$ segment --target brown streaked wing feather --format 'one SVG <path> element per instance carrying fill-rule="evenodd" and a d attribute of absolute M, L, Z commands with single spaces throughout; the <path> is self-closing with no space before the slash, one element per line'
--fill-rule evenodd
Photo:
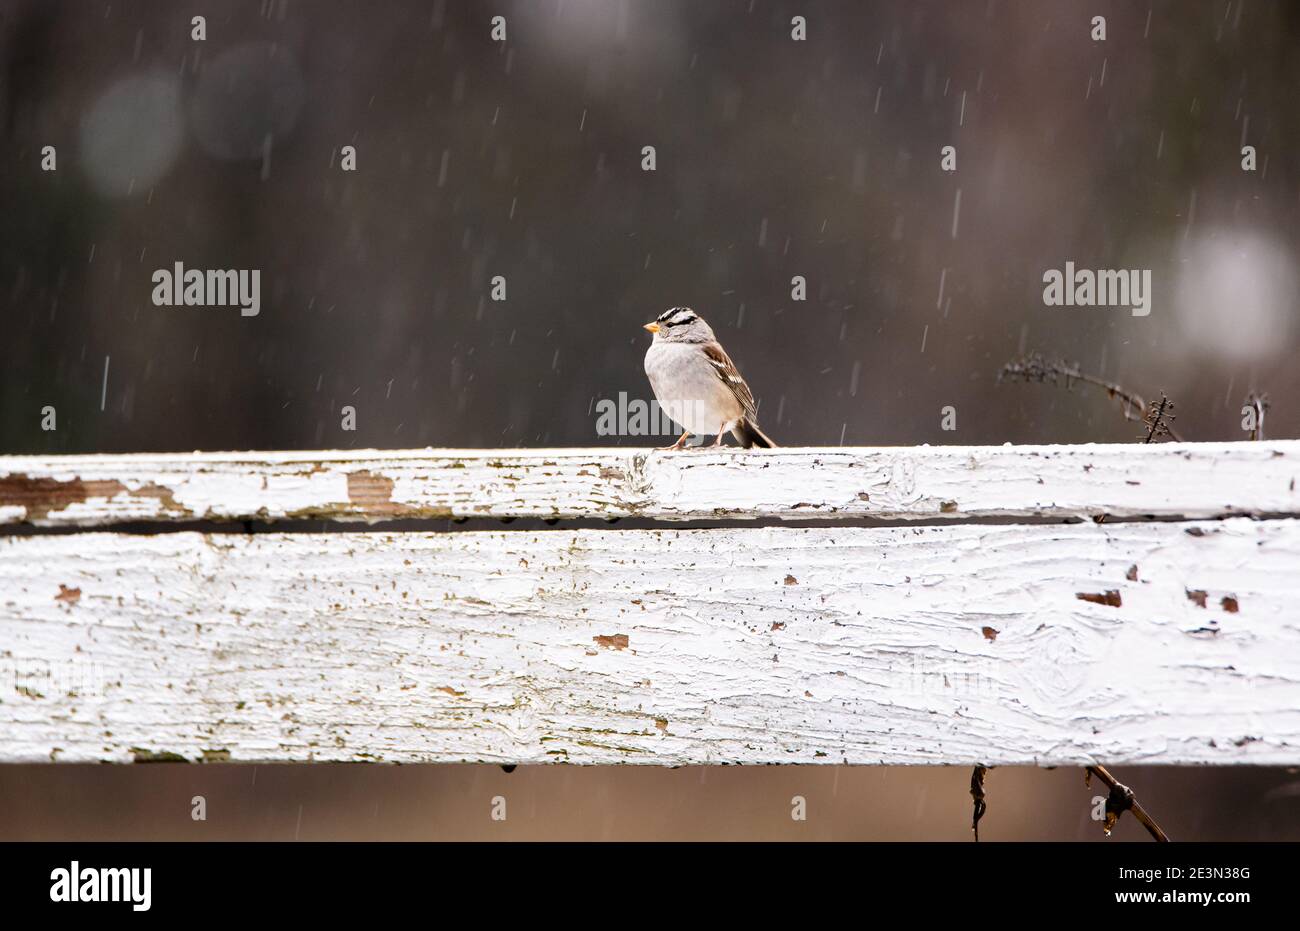
<path fill-rule="evenodd" d="M 720 378 L 737 399 L 747 420 L 753 421 L 756 417 L 756 405 L 751 391 L 740 375 L 735 365 L 718 342 L 704 344 L 704 352 Z"/>

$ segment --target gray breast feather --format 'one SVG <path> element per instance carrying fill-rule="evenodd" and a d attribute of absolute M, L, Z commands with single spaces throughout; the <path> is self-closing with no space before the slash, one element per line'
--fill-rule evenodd
<path fill-rule="evenodd" d="M 645 358 L 645 370 L 659 403 L 672 419 L 694 434 L 714 435 L 742 415 L 741 403 L 699 346 L 694 344 L 679 344 L 657 341 L 650 346 Z"/>

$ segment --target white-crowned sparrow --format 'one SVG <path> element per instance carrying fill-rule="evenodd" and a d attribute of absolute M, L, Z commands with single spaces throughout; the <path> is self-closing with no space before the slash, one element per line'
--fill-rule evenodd
<path fill-rule="evenodd" d="M 670 449 L 681 449 L 690 435 L 717 436 L 713 446 L 721 445 L 723 436 L 729 430 L 744 447 L 776 447 L 775 443 L 758 428 L 756 405 L 751 391 L 705 321 L 688 307 L 673 307 L 643 327 L 655 335 L 645 357 L 645 370 L 660 406 L 685 432 Z"/>

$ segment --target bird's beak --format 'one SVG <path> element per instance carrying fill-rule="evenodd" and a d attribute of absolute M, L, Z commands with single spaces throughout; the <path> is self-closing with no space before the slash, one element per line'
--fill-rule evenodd
<path fill-rule="evenodd" d="M 642 326 L 647 331 L 651 333 L 657 333 L 660 329 L 660 325 L 656 322 L 651 322 Z"/>

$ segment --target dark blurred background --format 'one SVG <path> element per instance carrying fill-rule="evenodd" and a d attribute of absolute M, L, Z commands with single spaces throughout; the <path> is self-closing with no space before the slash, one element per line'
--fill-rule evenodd
<path fill-rule="evenodd" d="M 182 764 L 97 766 L 65 765 L 0 767 L 0 840 L 816 840 L 971 841 L 969 768 L 797 766 L 660 768 L 651 766 L 583 767 L 565 765 L 520 767 L 508 774 L 492 764 L 459 766 Z M 1174 840 L 1293 841 L 1300 839 L 1300 775 L 1267 768 L 1111 767 Z M 1109 839 L 1090 814 L 1107 791 L 1096 782 L 1085 788 L 1081 769 L 997 768 L 986 775 L 988 811 L 980 823 L 980 840 L 1150 842 L 1150 836 L 1131 815 L 1124 815 Z M 791 820 L 793 797 L 804 798 L 807 821 Z M 491 815 L 495 797 L 505 798 L 505 821 L 494 821 Z M 202 795 L 208 820 L 193 821 L 194 797 Z"/>
<path fill-rule="evenodd" d="M 598 437 L 594 402 L 623 393 L 648 400 L 640 325 L 671 305 L 690 304 L 708 318 L 760 397 L 764 427 L 785 445 L 1129 441 L 1140 432 L 1104 397 L 1081 388 L 995 383 L 1002 364 L 1035 348 L 1146 394 L 1169 393 L 1187 439 L 1242 439 L 1240 407 L 1251 390 L 1271 394 L 1268 436 L 1300 433 L 1296 254 L 1300 251 L 1300 4 L 1281 2 L 869 2 L 682 0 L 103 2 L 0 1 L 0 453 L 338 447 L 648 445 L 646 438 Z M 676 837 L 969 838 L 968 770 L 833 767 L 696 770 L 454 767 L 0 767 L 0 836 L 7 838 Z M 1300 838 L 1300 776 L 1282 770 L 1115 768 L 1175 838 Z M 1078 770 L 1003 770 L 991 774 L 987 838 L 1100 838 Z M 1083 268 L 1152 269 L 1152 312 L 1044 306 L 1042 274 L 1069 261 Z M 261 310 L 153 306 L 151 274 L 179 260 L 192 268 L 261 269 Z M 504 790 L 513 801 L 507 826 L 487 820 L 488 798 Z M 790 795 L 810 798 L 809 824 L 789 821 Z M 191 795 L 208 796 L 209 822 L 189 820 Z M 492 42 L 490 17 L 506 16 L 507 42 Z M 940 171 L 940 150 L 956 146 L 957 172 Z M 41 171 L 42 146 L 57 147 L 57 172 Z M 356 146 L 357 171 L 341 171 L 341 146 Z M 957 407 L 957 431 L 939 429 L 944 405 Z M 791 41 L 793 15 L 807 17 L 807 41 Z M 341 430 L 341 406 L 357 408 L 356 432 Z M 807 301 L 791 301 L 792 276 L 807 278 Z M 57 408 L 57 431 L 41 431 L 43 406 Z M 206 16 L 206 40 L 191 39 L 191 16 Z M 644 145 L 656 147 L 657 171 L 641 171 Z M 1257 147 L 1257 170 L 1241 170 L 1245 144 Z M 507 301 L 490 298 L 495 275 L 507 279 Z M 1096 15 L 1106 16 L 1106 41 L 1090 38 Z M 1146 838 L 1127 817 L 1116 836 Z"/>
<path fill-rule="evenodd" d="M 1168 391 L 1187 439 L 1240 439 L 1242 399 L 1253 389 L 1271 394 L 1270 437 L 1300 433 L 1296 255 L 1300 252 L 1300 4 L 1280 2 L 775 2 L 771 0 L 537 0 L 533 2 L 58 2 L 0 2 L 0 305 L 5 363 L 0 373 L 0 451 L 25 453 L 268 448 L 649 444 L 595 434 L 597 398 L 648 397 L 641 324 L 672 304 L 691 304 L 709 319 L 760 397 L 764 424 L 783 445 L 1127 441 L 1139 432 L 1094 392 L 995 383 L 1001 364 L 1029 349 L 1062 355 L 1146 395 Z M 1120 309 L 1044 307 L 1042 273 L 1070 260 L 1082 268 L 1151 268 L 1154 293 L 1150 317 Z M 154 307 L 150 274 L 178 260 L 193 268 L 260 268 L 263 306 L 255 318 L 227 308 Z M 57 147 L 58 171 L 40 171 L 43 145 Z M 42 406 L 58 409 L 58 431 L 40 431 Z M 507 42 L 491 41 L 491 16 L 507 17 Z M 357 147 L 357 171 L 340 170 L 341 146 Z M 944 145 L 957 147 L 957 172 L 939 170 Z M 1257 171 L 1242 171 L 1242 143 L 1257 147 Z M 190 18 L 207 15 L 207 40 L 192 41 Z M 957 407 L 957 431 L 940 430 L 942 406 Z M 807 41 L 791 41 L 791 16 L 807 18 Z M 507 278 L 507 301 L 490 300 L 490 278 Z M 641 171 L 642 146 L 656 146 L 657 171 Z M 807 301 L 791 301 L 792 276 L 807 278 Z M 342 405 L 357 408 L 356 432 L 341 430 Z M 1106 41 L 1091 40 L 1094 15 L 1106 16 Z"/>

